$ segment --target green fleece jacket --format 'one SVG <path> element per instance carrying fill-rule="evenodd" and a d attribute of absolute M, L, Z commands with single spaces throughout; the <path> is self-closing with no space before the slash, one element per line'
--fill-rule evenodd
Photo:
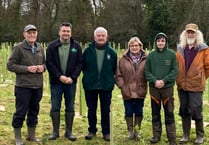
<path fill-rule="evenodd" d="M 115 78 L 114 76 L 116 72 L 117 62 L 117 54 L 114 50 L 108 43 L 106 44 L 105 49 L 103 63 L 101 70 L 100 74 L 99 72 L 98 69 L 97 61 L 98 63 L 95 47 L 95 42 L 93 42 L 84 50 L 83 55 L 83 70 L 82 68 L 83 74 L 82 82 L 83 84 L 83 88 L 86 90 L 113 90 L 113 89 L 115 82 Z"/>
<path fill-rule="evenodd" d="M 156 46 L 156 38 L 155 40 L 155 46 L 154 44 L 155 49 L 149 53 L 149 54 L 146 61 L 145 70 L 145 74 L 146 78 L 149 82 L 149 86 L 154 88 L 156 80 L 163 80 L 165 84 L 166 85 L 162 88 L 167 88 L 173 86 L 175 82 L 175 81 L 178 71 L 176 56 L 174 51 L 170 49 L 168 49 L 168 45 L 167 44 L 161 52 Z M 163 33 L 159 33 L 165 35 L 167 39 L 167 36 Z M 157 37 L 159 34 L 155 37 L 157 38 Z"/>

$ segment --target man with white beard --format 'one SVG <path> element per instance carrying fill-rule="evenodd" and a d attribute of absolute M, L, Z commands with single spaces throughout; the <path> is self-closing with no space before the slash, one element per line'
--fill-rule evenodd
<path fill-rule="evenodd" d="M 198 25 L 192 23 L 185 25 L 185 30 L 181 33 L 180 38 L 180 42 L 177 48 L 177 54 L 176 52 L 178 62 L 178 66 L 179 70 L 178 75 L 176 79 L 178 94 L 180 102 L 179 114 L 182 119 L 182 123 L 183 135 L 180 141 L 181 143 L 185 143 L 189 141 L 191 125 L 191 120 L 195 120 L 196 135 L 195 144 L 202 144 L 204 139 L 203 115 L 202 112 L 203 96 L 203 92 L 205 89 L 206 80 L 209 76 L 209 50 L 208 45 L 204 43 L 204 40 L 202 32 L 199 29 Z"/>

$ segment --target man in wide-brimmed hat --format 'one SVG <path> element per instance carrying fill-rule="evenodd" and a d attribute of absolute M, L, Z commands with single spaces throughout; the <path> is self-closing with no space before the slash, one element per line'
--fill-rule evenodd
<path fill-rule="evenodd" d="M 176 80 L 177 84 L 177 87 L 180 103 L 179 115 L 182 117 L 183 136 L 180 141 L 180 142 L 184 143 L 189 141 L 190 132 L 191 124 L 191 119 L 195 120 L 196 130 L 196 137 L 195 144 L 202 144 L 204 139 L 203 116 L 202 112 L 203 96 L 203 92 L 205 89 L 206 80 L 209 75 L 209 51 L 208 46 L 204 43 L 203 34 L 199 29 L 198 25 L 194 24 L 195 23 L 190 23 L 185 26 L 185 30 L 181 33 L 180 38 L 180 42 L 177 48 L 177 56 L 179 72 Z"/>

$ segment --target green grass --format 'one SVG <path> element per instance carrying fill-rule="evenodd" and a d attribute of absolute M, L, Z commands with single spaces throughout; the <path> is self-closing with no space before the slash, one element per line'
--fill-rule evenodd
<path fill-rule="evenodd" d="M 49 141 L 48 138 L 52 130 L 51 119 L 49 115 L 50 109 L 50 98 L 49 89 L 45 80 L 45 87 L 43 97 L 41 101 L 40 106 L 39 122 L 37 128 L 37 136 L 43 141 L 39 143 L 35 143 L 29 142 L 25 140 L 27 134 L 25 121 L 22 130 L 23 142 L 27 145 L 34 145 L 38 144 L 43 145 L 109 145 L 110 143 L 103 140 L 101 131 L 100 120 L 100 111 L 98 107 L 98 122 L 97 126 L 98 128 L 97 137 L 90 141 L 86 141 L 83 137 L 87 134 L 88 122 L 85 114 L 82 116 L 79 115 L 79 98 L 77 95 L 75 104 L 76 110 L 76 116 L 74 122 L 73 131 L 77 138 L 76 142 L 72 142 L 64 138 L 64 130 L 65 126 L 64 119 L 64 102 L 62 105 L 61 115 L 60 138 L 54 141 Z M 140 131 L 141 141 L 128 140 L 127 135 L 126 124 L 124 118 L 124 110 L 123 103 L 119 89 L 116 86 L 113 92 L 112 105 L 113 127 L 113 141 L 114 145 L 150 145 L 149 140 L 152 136 L 151 123 L 151 112 L 149 92 L 147 95 L 144 106 L 144 118 L 142 122 L 142 126 Z M 8 73 L 8 76 L 6 82 L 0 84 L 0 105 L 5 107 L 5 111 L 0 111 L 0 145 L 10 145 L 14 144 L 14 140 L 13 129 L 11 125 L 12 120 L 12 116 L 15 109 L 15 98 L 13 94 L 14 84 L 14 74 Z M 178 111 L 179 103 L 177 95 L 175 90 L 175 115 L 176 123 L 177 141 L 179 141 L 181 137 L 182 133 L 180 117 L 178 115 Z M 209 107 L 208 102 L 207 89 L 204 98 L 204 121 L 209 123 Z M 161 145 L 168 144 L 166 135 L 165 130 L 164 122 L 163 109 L 162 110 L 162 115 L 163 131 L 162 135 L 161 140 L 157 145 Z M 195 139 L 195 129 L 192 127 L 190 141 L 187 145 L 192 145 Z M 204 145 L 209 144 L 209 131 L 208 126 L 205 129 L 205 139 Z M 46 74 L 45 72 L 45 79 L 47 79 Z"/>

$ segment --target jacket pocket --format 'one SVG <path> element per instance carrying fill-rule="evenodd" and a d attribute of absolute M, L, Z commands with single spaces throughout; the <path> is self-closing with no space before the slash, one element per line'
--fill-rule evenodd
<path fill-rule="evenodd" d="M 145 97 L 147 93 L 147 86 L 148 85 L 139 83 L 138 85 L 137 83 L 137 93 L 139 97 Z"/>
<path fill-rule="evenodd" d="M 121 92 L 124 99 L 127 99 L 131 97 L 131 95 L 130 90 L 128 85 L 125 85 L 121 87 Z"/>

